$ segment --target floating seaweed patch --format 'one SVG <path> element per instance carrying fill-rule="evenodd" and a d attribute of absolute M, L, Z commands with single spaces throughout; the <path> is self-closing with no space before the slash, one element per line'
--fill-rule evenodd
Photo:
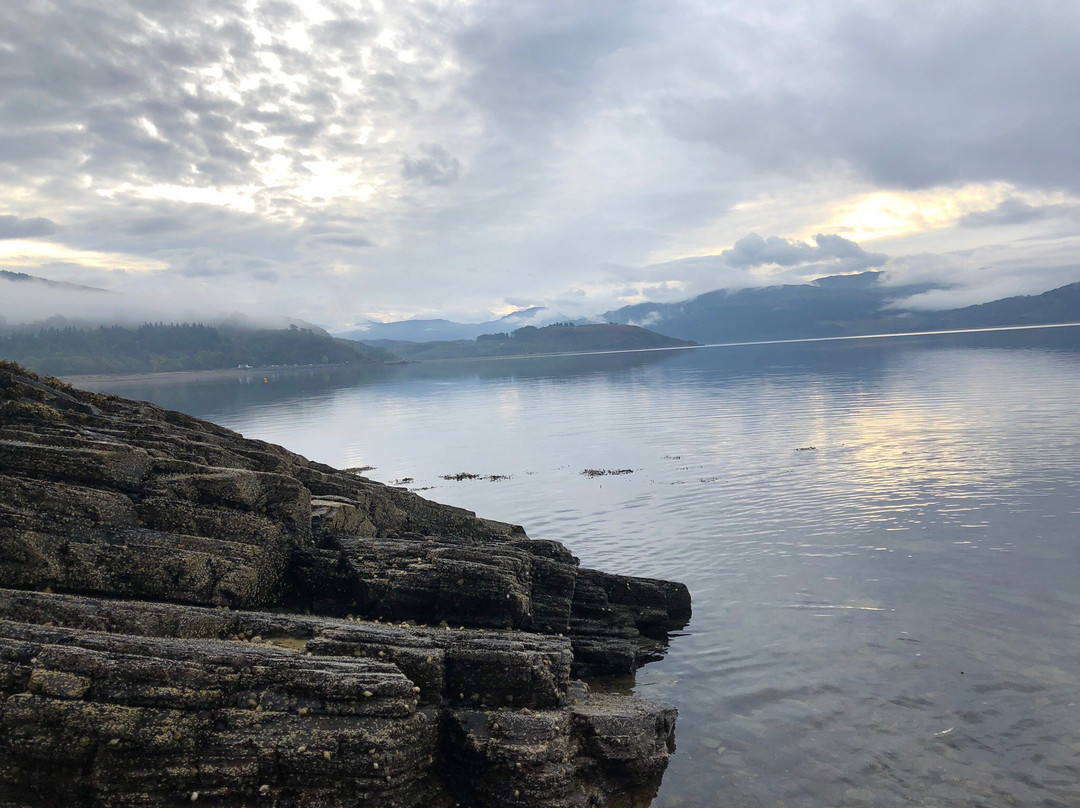
<path fill-rule="evenodd" d="M 491 474 L 477 474 L 462 472 L 457 474 L 441 475 L 441 479 L 451 481 L 478 480 L 498 481 L 511 479 L 509 475 Z"/>

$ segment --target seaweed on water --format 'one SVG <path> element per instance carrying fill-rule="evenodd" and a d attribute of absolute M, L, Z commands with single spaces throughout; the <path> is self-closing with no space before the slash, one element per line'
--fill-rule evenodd
<path fill-rule="evenodd" d="M 441 475 L 441 479 L 452 481 L 475 480 L 485 479 L 489 481 L 498 481 L 510 479 L 510 475 L 489 474 L 491 475 L 476 474 L 464 472 L 455 474 Z"/>

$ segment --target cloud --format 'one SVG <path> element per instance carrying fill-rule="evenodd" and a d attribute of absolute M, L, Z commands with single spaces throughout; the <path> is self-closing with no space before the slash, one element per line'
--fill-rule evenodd
<path fill-rule="evenodd" d="M 13 215 L 0 215 L 0 239 L 15 239 L 32 238 L 54 234 L 57 230 L 55 223 L 48 219 L 40 217 L 21 219 Z"/>
<path fill-rule="evenodd" d="M 961 249 L 1026 239 L 1027 279 L 1057 277 L 1063 246 L 1031 238 L 1075 229 L 1080 163 L 1072 159 L 1080 122 L 1072 96 L 1080 78 L 1080 8 L 1060 2 L 929 4 L 824 0 L 818 3 L 636 0 L 474 0 L 468 3 L 393 4 L 361 0 L 142 0 L 0 3 L 0 192 L 18 221 L 0 220 L 0 233 L 52 226 L 46 250 L 9 253 L 28 272 L 102 283 L 139 299 L 160 295 L 230 300 L 330 324 L 389 314 L 435 316 L 451 310 L 484 320 L 510 296 L 579 317 L 612 308 L 622 292 L 671 299 L 714 288 L 788 282 L 891 265 L 909 253 L 954 254 Z M 904 243 L 883 228 L 845 229 L 833 216 L 844 199 L 906 197 Z M 926 189 L 958 189 L 978 185 L 1017 198 L 934 216 Z M 940 273 L 967 271 L 945 261 Z M 792 239 L 745 234 L 799 234 Z"/>
<path fill-rule="evenodd" d="M 942 254 L 911 255 L 892 259 L 888 262 L 883 280 L 884 285 L 898 288 L 930 284 L 938 287 L 897 298 L 892 304 L 896 309 L 935 310 L 956 308 L 988 302 L 1005 297 L 1036 294 L 1080 280 L 1080 267 L 1070 244 L 1059 251 L 1048 251 L 1039 263 L 1033 263 L 1029 252 L 1012 245 L 992 245 L 984 247 Z"/>
<path fill-rule="evenodd" d="M 622 304 L 646 301 L 673 302 L 717 289 L 738 289 L 790 283 L 798 285 L 823 276 L 854 273 L 885 266 L 890 258 L 883 253 L 867 253 L 858 243 L 833 234 L 818 234 L 808 241 L 771 236 L 765 237 L 752 233 L 737 240 L 732 247 L 715 254 L 692 257 L 638 267 L 609 265 L 607 270 L 612 286 L 613 296 Z"/>
<path fill-rule="evenodd" d="M 428 145 L 423 147 L 422 156 L 402 159 L 402 175 L 409 180 L 416 180 L 428 185 L 444 186 L 450 184 L 456 180 L 461 170 L 461 163 L 444 149 L 437 145 Z"/>
<path fill-rule="evenodd" d="M 350 248 L 365 248 L 375 246 L 374 242 L 367 238 L 358 234 L 342 233 L 327 233 L 314 236 L 309 241 L 322 245 L 326 245 Z"/>
<path fill-rule="evenodd" d="M 744 237 L 737 241 L 733 247 L 721 253 L 721 258 L 729 267 L 746 269 L 769 265 L 785 267 L 835 260 L 843 262 L 844 271 L 855 271 L 881 265 L 888 258 L 884 254 L 876 253 L 868 254 L 856 243 L 835 234 L 818 234 L 813 237 L 813 243 L 772 236 L 766 239 L 755 233 Z"/>
<path fill-rule="evenodd" d="M 756 169 L 805 176 L 844 165 L 868 181 L 891 188 L 923 188 L 952 183 L 1004 180 L 1031 187 L 1080 189 L 1080 163 L 1070 158 L 1080 133 L 1080 117 L 1072 100 L 1080 72 L 1080 54 L 1074 45 L 1080 30 L 1080 11 L 1076 6 L 1038 0 L 1020 5 L 1001 1 L 911 6 L 900 2 L 794 4 L 766 3 L 760 16 L 741 15 L 715 44 L 715 54 L 701 54 L 701 65 L 672 85 L 670 74 L 656 80 L 669 84 L 662 105 L 664 122 L 677 137 L 707 142 L 723 152 L 738 154 Z M 701 47 L 695 36 L 686 47 Z"/>
<path fill-rule="evenodd" d="M 645 36 L 658 21 L 654 4 L 637 0 L 593 0 L 587 3 L 560 2 L 554 7 L 544 0 L 520 0 L 508 4 L 486 0 L 477 4 L 471 22 L 453 37 L 456 53 L 468 70 L 463 90 L 472 102 L 483 109 L 494 125 L 507 128 L 531 142 L 550 134 L 553 121 L 570 123 L 597 91 L 604 74 L 604 59 Z"/>
<path fill-rule="evenodd" d="M 1080 205 L 1068 204 L 1033 205 L 1020 198 L 1013 197 L 1005 200 L 992 210 L 975 212 L 963 216 L 958 223 L 961 227 L 976 228 L 996 227 L 1042 221 L 1055 218 L 1080 219 Z"/>

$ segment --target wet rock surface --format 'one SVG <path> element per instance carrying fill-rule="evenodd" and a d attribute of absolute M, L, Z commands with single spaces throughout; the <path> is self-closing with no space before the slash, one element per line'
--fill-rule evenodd
<path fill-rule="evenodd" d="M 663 653 L 668 632 L 687 623 L 690 597 L 683 585 L 585 570 L 558 542 L 530 540 L 522 530 L 307 460 L 283 449 L 153 405 L 79 391 L 0 362 L 0 806 L 83 805 L 476 806 L 587 806 L 649 804 L 673 744 L 675 708 L 631 697 L 594 694 L 574 676 L 628 672 Z"/>

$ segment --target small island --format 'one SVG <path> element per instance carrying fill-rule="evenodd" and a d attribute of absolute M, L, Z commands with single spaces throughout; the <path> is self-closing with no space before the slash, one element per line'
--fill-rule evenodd
<path fill-rule="evenodd" d="M 636 697 L 592 691 L 581 676 L 628 673 L 663 654 L 669 634 L 691 618 L 690 594 L 683 584 L 585 570 L 561 543 L 529 539 L 521 527 L 489 520 L 298 456 L 284 449 L 154 405 L 79 390 L 0 361 L 0 800 L 0 805 L 435 806 L 566 806 L 648 805 L 673 747 L 676 708 Z"/>

